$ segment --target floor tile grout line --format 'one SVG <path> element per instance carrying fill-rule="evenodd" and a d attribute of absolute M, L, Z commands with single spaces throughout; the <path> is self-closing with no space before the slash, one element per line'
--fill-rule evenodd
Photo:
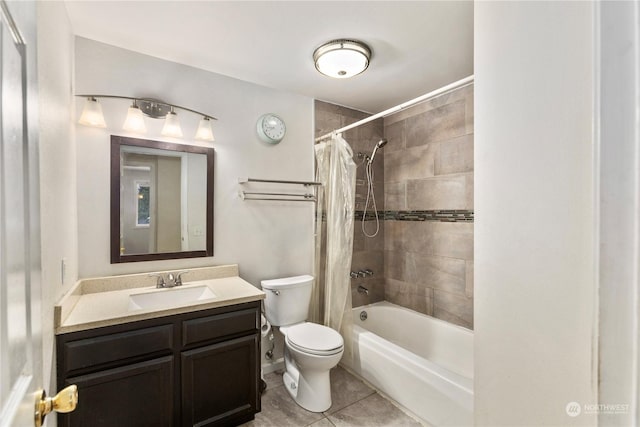
<path fill-rule="evenodd" d="M 375 389 L 371 389 L 371 393 L 341 408 L 337 410 L 330 413 L 324 412 L 322 413 L 327 417 L 330 415 L 332 415 L 341 411 L 375 394 L 377 394 L 377 392 Z"/>
<path fill-rule="evenodd" d="M 334 423 L 333 423 L 331 419 L 327 416 L 328 417 L 325 417 L 330 424 L 335 427 L 336 427 L 338 426 Z"/>
<path fill-rule="evenodd" d="M 408 415 L 406 411 L 402 410 L 399 405 L 375 388 L 368 384 L 361 378 L 343 367 L 346 373 L 363 383 L 367 388 L 367 394 L 341 408 L 331 412 L 324 412 L 317 414 L 323 417 L 304 425 L 307 427 L 324 420 L 328 421 L 330 426 L 336 427 L 337 426 L 330 417 L 340 418 L 335 416 L 345 410 L 346 410 L 354 405 L 374 396 L 377 395 L 381 398 L 388 401 L 406 415 L 415 420 L 414 416 Z M 285 384 L 281 384 L 274 387 L 270 387 L 268 388 L 277 391 Z"/>
<path fill-rule="evenodd" d="M 324 417 L 311 423 L 304 426 L 304 427 L 308 427 L 323 420 L 327 420 L 332 426 L 336 427 L 336 425 L 332 422 L 331 421 L 327 416 L 324 416 Z"/>

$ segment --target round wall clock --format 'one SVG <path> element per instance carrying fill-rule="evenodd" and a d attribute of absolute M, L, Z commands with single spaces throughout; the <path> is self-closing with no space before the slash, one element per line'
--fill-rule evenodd
<path fill-rule="evenodd" d="M 260 117 L 257 122 L 257 133 L 260 139 L 264 142 L 272 144 L 277 144 L 284 138 L 286 131 L 286 127 L 284 121 L 276 115 L 272 113 L 267 113 Z"/>

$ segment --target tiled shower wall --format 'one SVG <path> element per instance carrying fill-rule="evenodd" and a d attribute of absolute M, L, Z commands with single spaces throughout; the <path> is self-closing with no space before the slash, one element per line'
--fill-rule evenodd
<path fill-rule="evenodd" d="M 384 118 L 384 133 L 389 142 L 385 147 L 384 166 L 385 210 L 390 211 L 421 211 L 446 210 L 465 211 L 468 217 L 473 209 L 473 86 L 468 86 Z M 468 328 L 473 328 L 473 222 L 408 221 L 388 219 L 385 223 L 384 257 L 385 271 L 385 299 L 392 302 Z"/>
<path fill-rule="evenodd" d="M 387 117 L 346 132 L 344 136 L 353 149 L 357 167 L 356 196 L 356 211 L 352 271 L 372 269 L 374 276 L 351 280 L 353 307 L 384 300 L 473 329 L 473 222 L 469 220 L 473 215 L 473 86 L 468 86 Z M 367 190 L 363 159 L 357 157 L 358 152 L 369 155 L 382 136 L 389 142 L 376 156 L 374 164 L 374 185 L 378 210 L 386 213 L 386 219 L 380 222 L 380 231 L 375 238 L 366 238 L 362 232 L 362 216 Z M 315 101 L 316 137 L 369 116 L 363 112 L 327 103 Z M 461 222 L 422 220 L 439 216 L 458 217 Z M 375 221 L 368 219 L 365 223 L 368 234 L 375 230 Z M 368 295 L 357 292 L 358 284 L 370 290 Z"/>
<path fill-rule="evenodd" d="M 364 278 L 352 279 L 351 284 L 353 307 L 383 300 L 385 295 L 384 252 L 384 221 L 380 220 L 380 230 L 375 238 L 365 238 L 362 231 L 362 212 L 367 193 L 364 159 L 358 157 L 358 153 L 370 155 L 376 143 L 383 137 L 383 123 L 380 119 L 346 132 L 343 136 L 350 145 L 354 152 L 354 160 L 357 164 L 356 183 L 356 219 L 354 223 L 354 242 L 352 262 L 352 271 L 370 269 L 375 274 Z M 327 133 L 367 117 L 367 113 L 319 101 L 315 101 L 315 117 L 316 137 Z M 376 155 L 374 166 L 374 176 L 375 198 L 378 210 L 384 212 L 384 157 L 381 152 Z M 375 221 L 365 221 L 368 234 L 372 234 L 375 229 Z M 366 287 L 369 291 L 368 295 L 356 292 L 359 285 Z M 320 283 L 324 279 L 320 277 Z"/>

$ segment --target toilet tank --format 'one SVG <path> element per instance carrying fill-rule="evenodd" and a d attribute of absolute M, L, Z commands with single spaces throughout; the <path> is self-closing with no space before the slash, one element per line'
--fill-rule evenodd
<path fill-rule="evenodd" d="M 262 288 L 266 295 L 264 302 L 266 319 L 274 326 L 284 326 L 298 323 L 306 321 L 308 314 L 311 297 L 314 277 L 309 275 L 296 276 L 278 279 L 266 280 L 261 281 Z"/>

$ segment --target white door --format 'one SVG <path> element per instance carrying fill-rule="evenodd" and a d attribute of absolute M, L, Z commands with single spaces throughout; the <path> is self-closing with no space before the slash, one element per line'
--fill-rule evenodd
<path fill-rule="evenodd" d="M 0 426 L 29 427 L 34 425 L 34 409 L 36 392 L 42 388 L 42 352 L 39 333 L 41 328 L 39 300 L 40 293 L 39 216 L 38 160 L 36 146 L 37 141 L 28 141 L 28 123 L 34 119 L 27 115 L 27 70 L 26 50 L 32 46 L 26 46 L 4 0 L 0 0 L 1 17 L 0 48 L 0 91 L 1 95 L 0 114 Z"/>

